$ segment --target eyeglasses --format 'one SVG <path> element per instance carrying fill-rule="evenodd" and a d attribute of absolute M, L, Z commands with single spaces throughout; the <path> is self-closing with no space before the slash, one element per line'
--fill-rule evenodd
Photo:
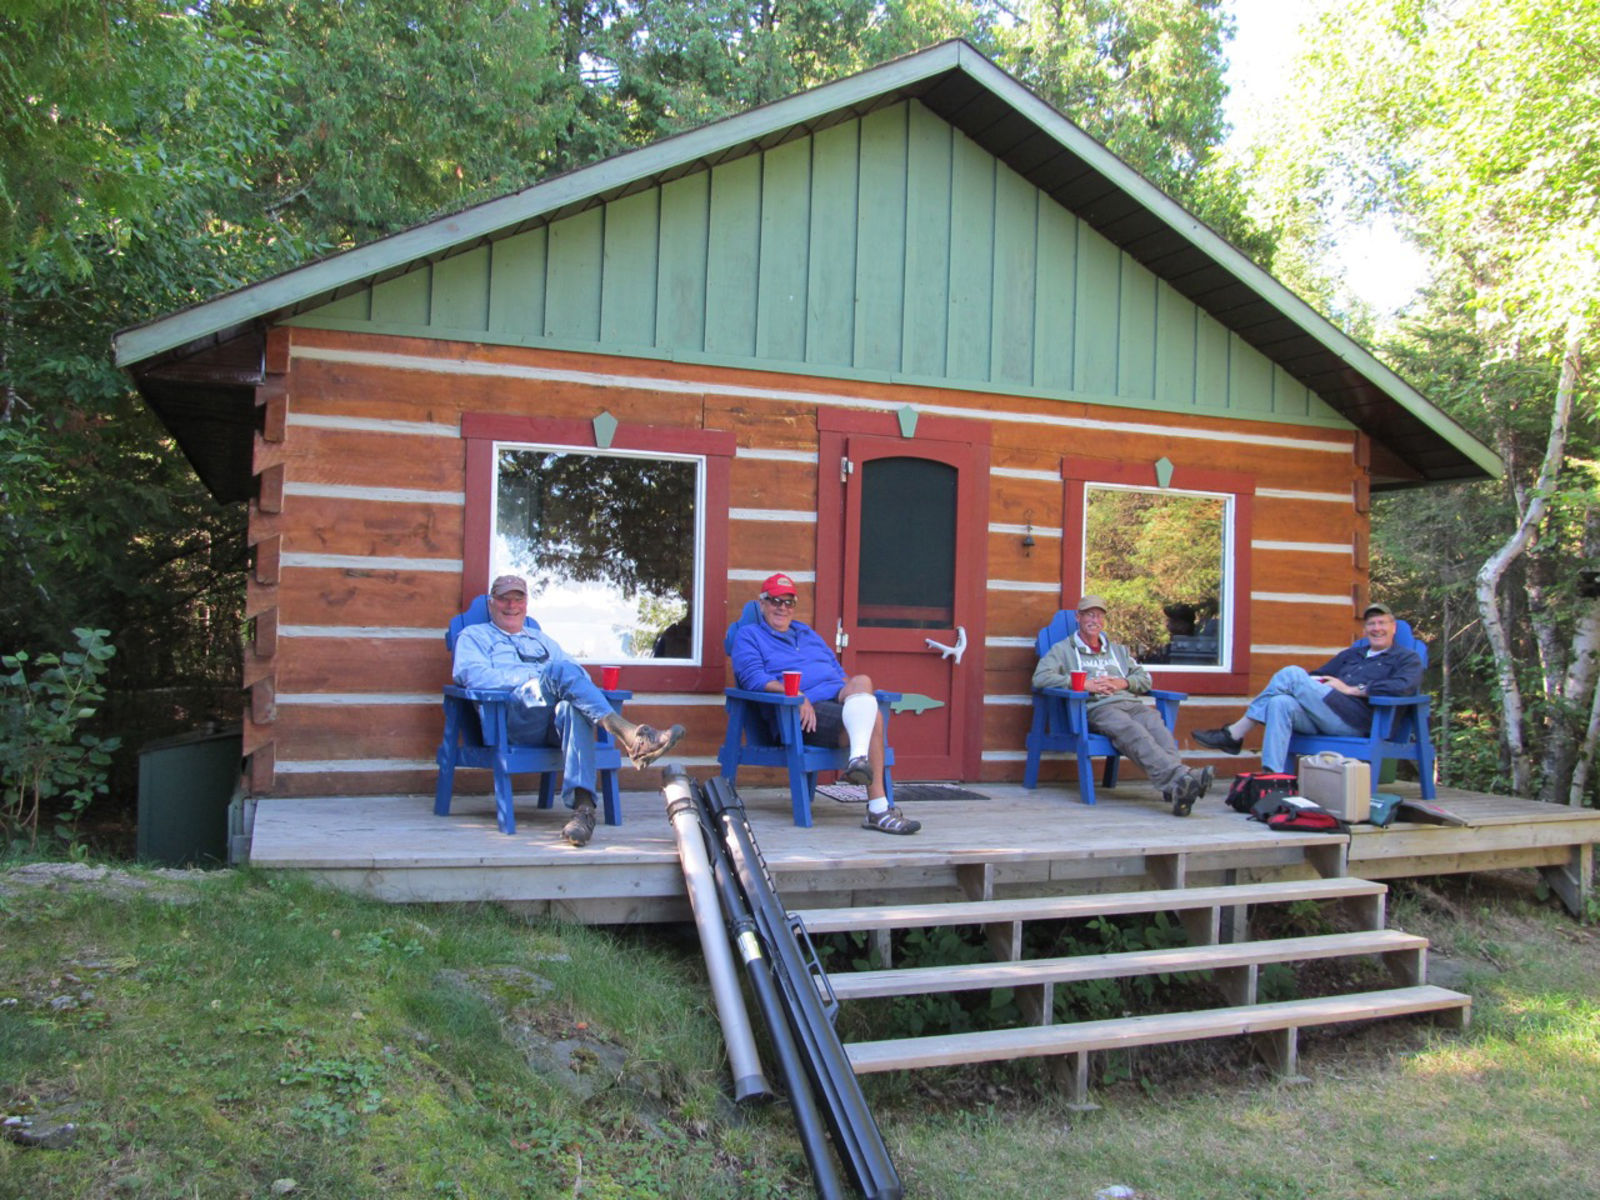
<path fill-rule="evenodd" d="M 793 608 L 795 605 L 796 596 L 790 595 L 774 597 L 762 597 L 766 602 L 774 607 L 785 608 Z"/>
<path fill-rule="evenodd" d="M 549 656 L 547 651 L 541 646 L 536 645 L 532 651 L 525 650 L 521 645 L 514 641 L 513 648 L 520 662 L 527 664 L 534 664 L 541 663 L 547 660 Z"/>

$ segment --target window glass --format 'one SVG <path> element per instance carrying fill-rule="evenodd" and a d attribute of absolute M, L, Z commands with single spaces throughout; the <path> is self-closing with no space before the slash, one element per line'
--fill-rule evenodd
<path fill-rule="evenodd" d="M 575 659 L 609 663 L 645 660 L 699 661 L 697 625 L 701 503 L 703 464 L 698 458 L 607 453 L 574 449 L 500 445 L 496 446 L 496 492 L 491 577 L 510 572 L 525 576 L 530 588 L 528 613 Z"/>
<path fill-rule="evenodd" d="M 917 458 L 882 458 L 865 461 L 862 470 L 862 508 L 859 557 L 858 623 L 863 626 L 950 629 L 954 621 L 957 470 L 946 464 Z"/>
<path fill-rule="evenodd" d="M 1085 488 L 1085 555 L 1083 593 L 1103 595 L 1109 605 L 1108 626 L 1112 638 L 1127 645 L 1142 663 L 1187 667 L 1214 667 L 1226 662 L 1225 631 L 1229 624 L 1228 540 L 1231 527 L 1231 497 L 1091 485 Z"/>

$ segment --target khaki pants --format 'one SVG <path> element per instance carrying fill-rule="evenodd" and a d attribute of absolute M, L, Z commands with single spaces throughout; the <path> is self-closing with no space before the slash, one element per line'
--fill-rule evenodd
<path fill-rule="evenodd" d="M 1109 738 L 1120 753 L 1138 765 L 1158 789 L 1164 792 L 1172 788 L 1189 770 L 1180 759 L 1176 741 L 1154 708 L 1141 703 L 1122 700 L 1111 700 L 1090 704 L 1087 709 L 1088 723 L 1091 730 Z"/>

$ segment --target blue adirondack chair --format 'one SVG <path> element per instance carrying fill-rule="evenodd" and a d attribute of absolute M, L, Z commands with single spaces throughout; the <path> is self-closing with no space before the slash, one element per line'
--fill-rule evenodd
<path fill-rule="evenodd" d="M 1106 756 L 1102 787 L 1116 787 L 1121 757 L 1108 737 L 1090 731 L 1087 724 L 1087 695 L 1062 688 L 1033 689 L 1033 720 L 1025 742 L 1027 754 L 1024 787 L 1033 790 L 1038 784 L 1041 755 L 1046 750 L 1076 754 L 1080 797 L 1086 805 L 1096 804 L 1092 757 Z M 1036 636 L 1036 650 L 1040 659 L 1060 641 L 1077 632 L 1077 613 L 1061 610 Z M 1175 729 L 1179 704 L 1188 694 L 1154 689 L 1148 695 L 1154 697 L 1158 713 L 1170 732 Z"/>
<path fill-rule="evenodd" d="M 1369 696 L 1373 722 L 1367 736 L 1351 737 L 1297 733 L 1291 734 L 1287 752 L 1293 758 L 1330 751 L 1369 763 L 1373 788 L 1378 786 L 1383 760 L 1403 760 L 1416 763 L 1420 778 L 1422 798 L 1435 799 L 1434 756 L 1429 729 L 1431 698 L 1425 693 L 1407 697 Z M 1396 620 L 1395 645 L 1416 651 L 1425 670 L 1428 664 L 1428 644 L 1416 637 L 1408 621 Z M 1366 647 L 1367 639 L 1355 641 L 1356 646 Z"/>
<path fill-rule="evenodd" d="M 538 808 L 549 809 L 554 805 L 556 777 L 564 770 L 561 747 L 513 745 L 508 736 L 508 713 L 515 700 L 510 689 L 469 689 L 447 684 L 443 689 L 444 733 L 437 756 L 439 770 L 434 810 L 440 817 L 450 813 L 455 769 L 462 767 L 492 770 L 498 827 L 504 835 L 516 832 L 511 779 L 513 773 L 540 773 Z M 617 773 L 621 766 L 621 754 L 608 731 L 601 727 L 597 732 L 596 754 L 601 805 L 605 824 L 621 825 L 620 792 Z M 466 611 L 452 619 L 444 637 L 451 653 L 464 627 L 490 621 L 486 595 L 477 597 Z M 606 691 L 614 712 L 633 694 L 627 691 Z M 526 617 L 524 627 L 535 630 L 541 628 L 535 620 Z"/>
<path fill-rule="evenodd" d="M 819 771 L 842 771 L 848 764 L 848 749 L 805 745 L 800 724 L 801 698 L 732 687 L 725 689 L 727 720 L 726 738 L 718 756 L 722 776 L 734 785 L 740 766 L 783 767 L 788 773 L 794 823 L 802 827 L 812 827 L 811 802 Z M 758 601 L 749 601 L 725 634 L 725 650 L 731 655 L 735 635 L 741 626 L 760 619 Z M 901 698 L 899 693 L 876 692 L 887 744 L 890 704 Z M 884 783 L 888 799 L 893 803 L 893 788 L 890 767 L 894 760 L 892 748 L 885 744 Z M 777 736 L 764 716 L 774 714 Z"/>

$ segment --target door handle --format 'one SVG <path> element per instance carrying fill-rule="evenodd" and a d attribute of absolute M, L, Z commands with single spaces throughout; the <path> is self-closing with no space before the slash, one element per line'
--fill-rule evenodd
<path fill-rule="evenodd" d="M 949 645 L 938 642 L 931 638 L 926 638 L 925 643 L 930 649 L 939 650 L 941 658 L 953 659 L 955 665 L 959 665 L 967 645 L 967 637 L 964 626 L 958 626 L 956 639 L 954 645 Z"/>

